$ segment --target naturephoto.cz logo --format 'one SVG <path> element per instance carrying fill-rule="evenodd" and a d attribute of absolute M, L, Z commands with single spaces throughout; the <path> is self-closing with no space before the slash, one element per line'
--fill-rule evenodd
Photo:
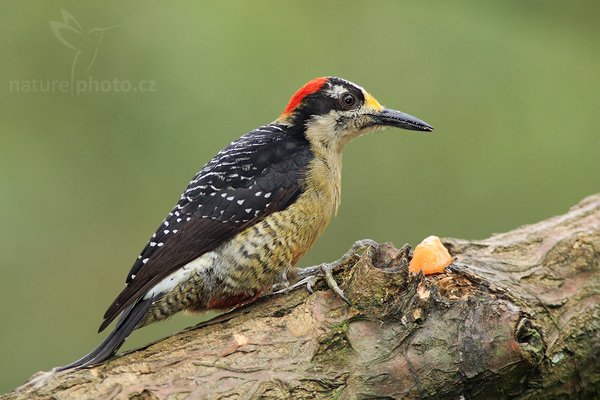
<path fill-rule="evenodd" d="M 62 21 L 50 21 L 50 29 L 58 41 L 63 45 L 72 50 L 69 79 L 45 80 L 41 79 L 13 80 L 9 81 L 9 91 L 17 93 L 49 93 L 58 92 L 69 93 L 73 96 L 78 96 L 84 93 L 127 93 L 136 92 L 149 93 L 156 92 L 156 80 L 144 80 L 134 81 L 115 78 L 111 79 L 96 79 L 92 77 L 91 72 L 92 67 L 102 49 L 104 36 L 112 33 L 121 25 L 116 25 L 85 30 L 79 22 L 67 10 L 61 9 Z"/>

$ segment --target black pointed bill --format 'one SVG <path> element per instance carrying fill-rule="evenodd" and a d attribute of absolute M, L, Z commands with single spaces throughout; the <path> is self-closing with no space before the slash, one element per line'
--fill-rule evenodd
<path fill-rule="evenodd" d="M 385 108 L 378 112 L 371 114 L 376 125 L 397 127 L 402 129 L 420 131 L 429 132 L 434 130 L 432 126 L 421 120 L 413 116 L 396 110 Z"/>

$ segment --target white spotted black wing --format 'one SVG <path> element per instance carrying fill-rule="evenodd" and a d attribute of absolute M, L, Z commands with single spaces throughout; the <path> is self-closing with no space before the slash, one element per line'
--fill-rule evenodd
<path fill-rule="evenodd" d="M 205 253 L 212 250 L 238 233 L 274 212 L 284 209 L 294 201 L 301 192 L 305 170 L 312 157 L 308 143 L 302 134 L 294 134 L 284 131 L 280 126 L 271 124 L 248 133 L 219 152 L 192 180 L 176 205 L 152 237 L 134 264 L 128 276 L 126 287 L 107 310 L 100 330 L 104 329 L 123 309 L 141 297 L 154 285 L 181 267 Z"/>

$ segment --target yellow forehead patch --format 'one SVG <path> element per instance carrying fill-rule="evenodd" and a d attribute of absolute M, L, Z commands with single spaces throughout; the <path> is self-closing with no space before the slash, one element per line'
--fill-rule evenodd
<path fill-rule="evenodd" d="M 373 96 L 366 92 L 365 93 L 365 105 L 375 110 L 382 110 L 383 108 L 380 104 Z"/>

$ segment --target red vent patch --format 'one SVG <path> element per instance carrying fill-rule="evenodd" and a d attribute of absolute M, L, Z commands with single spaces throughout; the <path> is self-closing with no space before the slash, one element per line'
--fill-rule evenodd
<path fill-rule="evenodd" d="M 302 101 L 305 97 L 321 89 L 323 85 L 327 82 L 327 77 L 321 77 L 312 80 L 307 83 L 296 92 L 291 98 L 285 110 L 284 109 L 284 114 L 292 112 Z"/>

